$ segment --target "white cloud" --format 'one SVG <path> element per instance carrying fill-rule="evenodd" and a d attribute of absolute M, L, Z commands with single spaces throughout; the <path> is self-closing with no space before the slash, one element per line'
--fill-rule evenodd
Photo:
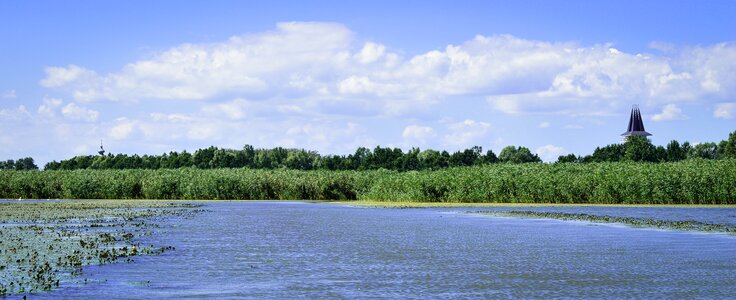
<path fill-rule="evenodd" d="M 43 86 L 68 90 L 76 100 L 209 99 L 225 95 L 250 99 L 308 104 L 314 107 L 331 107 L 338 102 L 365 110 L 391 114 L 413 113 L 412 107 L 422 107 L 460 95 L 486 98 L 492 109 L 509 114 L 544 113 L 582 115 L 603 115 L 621 111 L 633 101 L 641 101 L 651 106 L 684 102 L 707 102 L 736 96 L 736 44 L 730 43 L 675 49 L 657 55 L 628 53 L 606 45 L 581 46 L 575 43 L 529 40 L 507 35 L 479 36 L 460 44 L 408 57 L 390 51 L 381 43 L 367 42 L 355 52 L 353 33 L 340 23 L 278 23 L 274 31 L 233 37 L 226 41 L 209 44 L 184 44 L 170 49 L 151 58 L 130 63 L 117 72 L 103 75 L 76 65 L 47 68 Z"/>
<path fill-rule="evenodd" d="M 189 122 L 193 120 L 194 119 L 190 116 L 184 115 L 185 114 L 174 113 L 170 114 L 158 113 L 151 113 L 150 115 L 153 120 L 158 121 L 172 122 L 176 123 L 181 122 Z"/>
<path fill-rule="evenodd" d="M 232 37 L 226 42 L 211 44 L 184 44 L 164 52 L 151 59 L 134 62 L 127 65 L 119 72 L 100 76 L 76 66 L 47 68 L 47 77 L 41 83 L 47 87 L 70 87 L 76 99 L 84 101 L 91 100 L 187 99 L 204 99 L 230 93 L 246 95 L 271 95 L 294 89 L 291 83 L 298 77 L 317 78 L 323 76 L 334 76 L 332 70 L 350 58 L 347 52 L 353 34 L 342 25 L 329 23 L 279 23 L 276 30 L 258 34 Z M 304 80 L 298 81 L 305 88 Z"/>
<path fill-rule="evenodd" d="M 122 140 L 127 138 L 133 133 L 137 126 L 138 122 L 129 120 L 126 118 L 121 118 L 117 120 L 117 124 L 110 128 L 108 135 L 114 139 L 118 140 Z"/>
<path fill-rule="evenodd" d="M 359 63 L 363 64 L 367 64 L 375 62 L 381 58 L 385 54 L 386 46 L 370 42 L 367 42 L 361 50 L 361 51 L 356 54 L 355 53 L 355 57 Z"/>
<path fill-rule="evenodd" d="M 89 122 L 95 122 L 99 116 L 99 112 L 94 110 L 79 106 L 74 103 L 70 103 L 63 107 L 61 111 L 64 117 L 74 120 L 81 120 Z"/>
<path fill-rule="evenodd" d="M 462 146 L 466 146 L 473 142 L 477 142 L 479 138 L 483 137 L 487 134 L 491 127 L 489 123 L 467 119 L 461 122 L 449 124 L 448 127 L 448 133 L 443 137 L 443 144 L 455 147 Z"/>
<path fill-rule="evenodd" d="M 37 110 L 38 114 L 42 116 L 47 118 L 54 117 L 56 111 L 58 107 L 60 107 L 63 102 L 63 100 L 57 98 L 47 97 L 43 97 L 43 103 L 39 106 Z"/>
<path fill-rule="evenodd" d="M 681 109 L 674 104 L 665 105 L 660 113 L 653 115 L 651 119 L 655 121 L 679 120 L 688 118 L 683 114 Z"/>
<path fill-rule="evenodd" d="M 414 143 L 425 144 L 429 140 L 435 137 L 436 134 L 433 128 L 428 126 L 410 125 L 405 127 L 403 131 L 402 136 L 404 140 L 410 143 Z"/>
<path fill-rule="evenodd" d="M 90 80 L 94 80 L 98 77 L 93 71 L 74 65 L 70 65 L 67 67 L 47 67 L 45 70 L 47 77 L 40 82 L 41 85 L 45 87 L 61 87 L 70 84 Z"/>
<path fill-rule="evenodd" d="M 550 122 L 544 121 L 545 122 L 541 122 L 538 126 L 540 128 L 549 128 L 551 126 Z"/>
<path fill-rule="evenodd" d="M 564 148 L 549 144 L 537 148 L 535 152 L 543 161 L 547 162 L 551 162 L 556 161 L 559 156 L 564 155 L 568 153 Z"/>
<path fill-rule="evenodd" d="M 5 120 L 20 121 L 27 120 L 31 118 L 30 114 L 24 105 L 20 105 L 14 109 L 0 109 L 0 120 Z"/>
<path fill-rule="evenodd" d="M 3 94 L 0 94 L 0 98 L 9 99 L 14 99 L 17 97 L 16 92 L 17 91 L 10 89 L 12 90 L 8 90 L 1 93 Z"/>
<path fill-rule="evenodd" d="M 736 115 L 736 103 L 719 103 L 721 104 L 717 104 L 713 114 L 715 118 L 726 119 L 731 119 L 735 117 Z"/>

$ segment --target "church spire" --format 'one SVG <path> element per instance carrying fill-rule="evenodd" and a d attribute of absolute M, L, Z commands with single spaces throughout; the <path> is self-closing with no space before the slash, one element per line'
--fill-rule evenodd
<path fill-rule="evenodd" d="M 638 105 L 633 105 L 628 126 L 627 131 L 620 135 L 626 137 L 633 135 L 646 136 L 651 136 L 651 134 L 645 131 L 641 114 Z"/>

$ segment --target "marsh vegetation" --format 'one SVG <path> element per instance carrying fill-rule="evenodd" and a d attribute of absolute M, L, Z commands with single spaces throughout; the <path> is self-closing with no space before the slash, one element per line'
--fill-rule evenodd
<path fill-rule="evenodd" d="M 513 203 L 584 203 L 607 204 L 736 204 L 736 159 L 715 160 L 695 159 L 669 163 L 641 163 L 631 162 L 536 164 L 501 164 L 406 172 L 383 170 L 356 171 L 296 170 L 213 169 L 207 170 L 192 168 L 149 170 L 115 170 L 31 171 L 0 171 L 0 197 L 13 199 L 24 198 L 47 199 L 191 199 L 292 200 L 360 200 L 383 201 Z"/>
<path fill-rule="evenodd" d="M 724 224 L 691 220 L 664 220 L 652 218 L 642 218 L 623 216 L 616 216 L 602 215 L 583 213 L 574 213 L 539 211 L 519 210 L 521 211 L 476 211 L 472 213 L 494 216 L 543 219 L 552 219 L 570 221 L 584 221 L 598 223 L 614 223 L 626 225 L 634 227 L 679 230 L 689 231 L 710 232 L 736 234 L 736 226 L 731 224 Z"/>
<path fill-rule="evenodd" d="M 141 245 L 136 239 L 141 236 L 153 234 L 156 230 L 158 218 L 185 218 L 198 212 L 196 205 L 180 203 L 112 201 L 36 202 L 11 202 L 5 201 L 0 203 L 0 296 L 11 294 L 24 294 L 50 290 L 61 286 L 83 273 L 83 267 L 88 265 L 113 263 L 123 261 L 132 261 L 132 257 L 143 255 L 154 255 L 174 248 L 169 246 Z"/>

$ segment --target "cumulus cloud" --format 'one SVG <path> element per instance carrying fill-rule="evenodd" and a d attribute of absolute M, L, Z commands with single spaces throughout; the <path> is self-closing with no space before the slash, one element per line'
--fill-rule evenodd
<path fill-rule="evenodd" d="M 674 104 L 665 105 L 660 113 L 653 115 L 651 119 L 655 121 L 681 120 L 687 118 L 682 112 L 682 110 Z"/>
<path fill-rule="evenodd" d="M 74 120 L 80 120 L 90 122 L 95 122 L 99 116 L 99 112 L 94 110 L 79 106 L 74 103 L 70 103 L 63 107 L 61 111 L 64 117 Z"/>
<path fill-rule="evenodd" d="M 540 147 L 536 149 L 535 153 L 545 162 L 551 162 L 556 161 L 559 156 L 564 155 L 568 153 L 564 148 L 549 144 Z"/>
<path fill-rule="evenodd" d="M 544 121 L 545 122 L 541 122 L 538 126 L 540 128 L 549 128 L 551 126 L 550 122 Z"/>
<path fill-rule="evenodd" d="M 726 119 L 731 119 L 735 117 L 736 115 L 736 103 L 719 103 L 721 104 L 717 104 L 713 114 L 715 118 Z"/>
<path fill-rule="evenodd" d="M 370 42 L 367 42 L 363 47 L 355 56 L 357 61 L 362 64 L 367 64 L 375 62 L 380 59 L 384 55 L 386 51 L 386 46 Z"/>
<path fill-rule="evenodd" d="M 491 127 L 489 123 L 467 119 L 461 122 L 448 124 L 448 132 L 443 139 L 444 144 L 454 146 L 466 146 L 473 142 L 476 142 L 487 134 Z"/>
<path fill-rule="evenodd" d="M 209 99 L 225 95 L 253 99 L 279 100 L 318 107 L 346 103 L 372 111 L 397 114 L 412 112 L 411 107 L 426 106 L 460 95 L 485 98 L 492 109 L 508 114 L 544 113 L 549 114 L 602 115 L 620 111 L 634 101 L 641 101 L 651 106 L 684 102 L 708 102 L 736 96 L 736 43 L 725 43 L 703 46 L 675 48 L 658 54 L 628 53 L 608 45 L 580 45 L 576 43 L 530 40 L 508 35 L 478 36 L 463 43 L 407 57 L 391 51 L 384 45 L 372 41 L 355 48 L 354 33 L 341 24 L 327 23 L 292 22 L 278 24 L 272 31 L 233 37 L 223 42 L 208 44 L 184 44 L 165 51 L 149 59 L 129 63 L 116 73 L 102 74 L 74 65 L 47 68 L 42 86 L 67 90 L 78 101 L 164 99 Z"/>
<path fill-rule="evenodd" d="M 78 66 L 46 68 L 47 77 L 40 83 L 47 87 L 66 87 L 73 91 L 75 99 L 83 101 L 102 100 L 177 99 L 204 99 L 224 94 L 233 93 L 248 95 L 274 94 L 292 90 L 320 88 L 314 84 L 309 84 L 310 78 L 335 76 L 333 70 L 350 57 L 346 51 L 350 44 L 352 33 L 341 24 L 321 23 L 279 23 L 275 31 L 243 36 L 235 36 L 224 42 L 212 44 L 185 44 L 168 50 L 151 59 L 134 62 L 127 65 L 119 72 L 105 75 L 99 75 Z"/>
<path fill-rule="evenodd" d="M 433 128 L 428 126 L 410 125 L 405 127 L 402 133 L 402 137 L 403 137 L 405 141 L 413 143 L 425 144 L 428 140 L 434 138 L 436 134 Z"/>

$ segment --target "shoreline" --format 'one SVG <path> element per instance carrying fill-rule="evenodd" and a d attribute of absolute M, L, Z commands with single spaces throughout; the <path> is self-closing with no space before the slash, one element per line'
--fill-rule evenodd
<path fill-rule="evenodd" d="M 501 203 L 495 202 L 491 203 L 485 202 L 480 203 L 472 202 L 413 202 L 391 201 L 327 201 L 323 203 L 350 205 L 365 207 L 386 208 L 440 208 L 445 207 L 449 208 L 454 207 L 577 207 L 583 206 L 590 207 L 630 207 L 634 208 L 638 207 L 667 208 L 729 208 L 736 209 L 736 205 L 712 204 L 607 204 L 585 203 Z"/>

